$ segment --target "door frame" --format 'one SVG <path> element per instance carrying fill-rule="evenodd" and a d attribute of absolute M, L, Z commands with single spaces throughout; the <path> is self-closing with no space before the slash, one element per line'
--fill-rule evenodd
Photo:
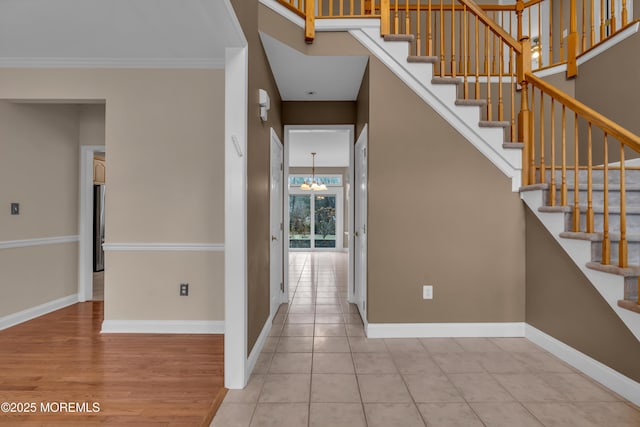
<path fill-rule="evenodd" d="M 353 253 L 353 233 L 352 233 L 354 221 L 354 189 L 352 184 L 354 181 L 354 141 L 355 125 L 284 125 L 284 178 L 285 186 L 283 194 L 283 212 L 285 216 L 284 228 L 285 236 L 284 240 L 288 242 L 289 236 L 289 218 L 288 211 L 289 189 L 288 181 L 289 177 L 289 149 L 290 145 L 289 132 L 292 130 L 332 129 L 343 130 L 349 130 L 350 142 L 349 159 L 348 178 L 349 182 L 343 182 L 343 189 L 347 194 L 348 220 L 349 228 L 347 237 L 348 241 L 348 293 L 348 301 L 353 303 L 353 264 L 354 260 Z M 283 302 L 287 302 L 289 295 L 289 251 L 288 244 L 283 244 L 283 260 L 284 282 Z"/>
<path fill-rule="evenodd" d="M 278 162 L 280 173 L 280 195 L 281 199 L 274 204 L 274 194 L 270 191 L 270 232 L 271 238 L 270 242 L 270 317 L 275 316 L 279 305 L 283 301 L 284 289 L 284 271 L 283 267 L 284 251 L 284 217 L 283 213 L 284 205 L 284 151 L 283 146 L 274 129 L 272 127 L 270 131 L 271 136 L 270 141 L 270 176 L 271 190 L 274 186 L 273 173 L 274 161 Z M 274 251 L 271 246 L 274 236 L 280 241 L 280 261 L 276 267 L 271 260 L 274 255 Z M 273 230 L 274 222 L 274 206 L 279 206 L 279 212 L 278 230 L 275 235 Z M 280 268 L 280 278 L 276 288 L 274 285 L 274 268 Z M 276 145 L 279 150 L 279 158 L 275 159 L 273 154 L 273 150 Z"/>
<path fill-rule="evenodd" d="M 366 181 L 364 185 L 357 188 L 355 178 L 354 179 L 355 194 L 354 203 L 355 206 L 355 198 L 361 197 L 363 201 L 361 209 L 363 213 L 364 221 L 364 226 L 362 230 L 355 230 L 356 215 L 361 214 L 354 212 L 354 231 L 351 233 L 354 240 L 353 252 L 354 260 L 354 302 L 358 305 L 359 311 L 361 317 L 366 331 L 368 326 L 367 315 L 367 270 L 368 250 L 367 252 L 368 232 L 368 168 L 368 126 L 365 124 L 354 147 L 354 157 L 357 150 L 361 148 L 365 149 L 366 175 Z M 356 232 L 361 233 L 365 243 L 357 248 L 363 253 L 356 253 L 355 236 Z M 360 255 L 364 265 L 361 277 L 356 269 L 355 260 Z M 354 159 L 354 169 L 357 166 Z"/>
<path fill-rule="evenodd" d="M 92 300 L 93 296 L 93 207 L 94 202 L 93 187 L 93 159 L 96 152 L 106 152 L 104 145 L 80 146 L 79 207 L 79 223 L 78 278 L 78 300 L 81 302 Z"/>

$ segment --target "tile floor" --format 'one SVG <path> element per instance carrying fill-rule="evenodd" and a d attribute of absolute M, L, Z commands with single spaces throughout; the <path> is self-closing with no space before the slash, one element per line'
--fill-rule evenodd
<path fill-rule="evenodd" d="M 243 390 L 230 390 L 211 425 L 215 427 L 287 427 L 291 426 L 328 427 L 350 426 L 393 427 L 555 426 L 606 427 L 640 426 L 640 412 L 638 408 L 588 378 L 524 338 L 412 339 L 366 339 L 356 307 L 346 302 L 347 255 L 343 253 L 297 253 L 290 256 L 290 303 L 281 305 L 270 334 L 247 387 Z"/>

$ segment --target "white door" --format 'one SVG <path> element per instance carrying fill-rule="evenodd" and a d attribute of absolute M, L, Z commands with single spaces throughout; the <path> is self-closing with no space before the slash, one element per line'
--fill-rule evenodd
<path fill-rule="evenodd" d="M 367 128 L 366 124 L 355 146 L 355 195 L 354 200 L 355 204 L 354 209 L 355 218 L 354 225 L 354 266 L 355 300 L 365 327 L 367 324 L 366 315 L 367 303 L 366 305 L 367 287 L 367 175 L 368 171 L 367 146 Z"/>
<path fill-rule="evenodd" d="M 273 129 L 271 129 L 270 173 L 270 229 L 271 233 L 270 260 L 270 314 L 274 316 L 282 300 L 283 282 L 283 204 L 283 149 L 281 143 Z"/>

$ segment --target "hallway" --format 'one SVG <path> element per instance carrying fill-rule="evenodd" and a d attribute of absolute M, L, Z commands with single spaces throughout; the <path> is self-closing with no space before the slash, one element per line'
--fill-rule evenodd
<path fill-rule="evenodd" d="M 244 390 L 230 390 L 212 423 L 212 427 L 313 426 L 425 427 L 524 426 L 640 426 L 640 411 L 635 406 L 607 390 L 524 338 L 486 338 L 366 339 L 357 308 L 347 302 L 347 253 L 311 252 L 292 252 L 290 256 L 290 304 L 281 306 L 267 341 L 248 385 Z"/>

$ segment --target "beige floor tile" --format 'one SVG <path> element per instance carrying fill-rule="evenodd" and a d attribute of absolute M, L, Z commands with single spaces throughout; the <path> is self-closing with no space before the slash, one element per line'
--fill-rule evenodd
<path fill-rule="evenodd" d="M 625 402 L 581 402 L 574 405 L 584 414 L 599 425 L 610 427 L 636 427 L 640 426 L 640 411 Z"/>
<path fill-rule="evenodd" d="M 387 347 L 390 352 L 426 352 L 425 347 L 420 343 L 419 339 L 415 338 L 395 338 L 391 339 L 384 339 L 385 343 Z"/>
<path fill-rule="evenodd" d="M 392 353 L 393 359 L 398 369 L 401 374 L 429 374 L 431 373 L 436 374 L 442 372 L 438 365 L 437 365 L 427 352 L 404 352 L 400 353 Z"/>
<path fill-rule="evenodd" d="M 344 314 L 345 323 L 352 324 L 361 325 L 363 324 L 361 315 L 360 314 L 354 313 L 348 313 Z"/>
<path fill-rule="evenodd" d="M 499 403 L 472 403 L 471 407 L 485 424 L 492 427 L 542 427 L 543 425 L 523 406 L 517 402 L 501 402 Z"/>
<path fill-rule="evenodd" d="M 264 374 L 268 373 L 271 366 L 272 361 L 274 353 L 266 352 L 263 351 L 259 356 L 254 367 L 253 374 Z"/>
<path fill-rule="evenodd" d="M 452 353 L 431 353 L 432 358 L 440 368 L 440 369 L 446 373 L 483 373 L 486 371 L 478 361 L 476 356 L 472 353 L 464 352 L 456 352 Z"/>
<path fill-rule="evenodd" d="M 544 351 L 543 349 L 532 342 L 525 338 L 491 338 L 490 340 L 504 351 L 521 353 L 538 352 Z"/>
<path fill-rule="evenodd" d="M 263 387 L 258 400 L 261 403 L 288 403 L 309 402 L 309 395 L 311 376 L 307 374 L 271 374 L 266 376 Z"/>
<path fill-rule="evenodd" d="M 262 349 L 263 352 L 275 352 L 278 345 L 279 337 L 275 336 L 276 337 L 268 337 L 265 341 L 265 343 Z"/>
<path fill-rule="evenodd" d="M 563 401 L 567 400 L 565 396 L 547 383 L 539 376 L 535 374 L 497 374 L 493 376 L 510 394 L 520 401 L 534 402 L 557 401 Z"/>
<path fill-rule="evenodd" d="M 286 314 L 284 313 L 280 313 L 282 314 L 276 314 L 278 315 L 274 316 L 272 323 L 275 325 L 283 324 L 284 323 L 286 318 Z"/>
<path fill-rule="evenodd" d="M 467 403 L 420 403 L 417 406 L 424 419 L 429 427 L 483 427 L 483 424 Z"/>
<path fill-rule="evenodd" d="M 573 373 L 575 374 L 539 374 L 539 377 L 555 389 L 562 393 L 569 401 L 592 402 L 607 402 L 621 400 L 618 396 L 610 392 L 591 380 L 585 377 L 581 374 Z"/>
<path fill-rule="evenodd" d="M 328 336 L 346 336 L 346 329 L 344 324 L 315 324 L 315 337 Z"/>
<path fill-rule="evenodd" d="M 455 338 L 455 340 L 465 351 L 472 352 L 499 352 L 503 350 L 495 344 L 488 338 Z"/>
<path fill-rule="evenodd" d="M 448 374 L 449 379 L 460 392 L 467 402 L 500 402 L 513 401 L 514 397 L 505 390 L 490 374 L 482 373 L 467 373 L 465 374 Z"/>
<path fill-rule="evenodd" d="M 411 403 L 412 399 L 402 378 L 399 374 L 358 374 L 358 381 L 363 403 Z"/>
<path fill-rule="evenodd" d="M 347 336 L 354 337 L 363 337 L 365 336 L 363 324 L 347 324 L 345 325 Z"/>
<path fill-rule="evenodd" d="M 285 326 L 282 324 L 274 325 L 273 323 L 269 332 L 269 337 L 280 336 L 283 328 Z"/>
<path fill-rule="evenodd" d="M 317 297 L 316 300 L 316 304 L 319 305 L 334 305 L 339 304 L 342 298 L 336 297 Z"/>
<path fill-rule="evenodd" d="M 422 345 L 426 348 L 428 352 L 433 353 L 447 353 L 464 352 L 465 350 L 452 338 L 421 338 L 420 341 Z"/>
<path fill-rule="evenodd" d="M 349 336 L 349 341 L 352 352 L 386 352 L 388 351 L 383 339 L 370 339 L 365 337 Z"/>
<path fill-rule="evenodd" d="M 224 400 L 225 403 L 253 403 L 257 402 L 263 387 L 266 375 L 261 374 L 252 374 L 245 388 L 243 389 L 229 389 Z"/>
<path fill-rule="evenodd" d="M 609 427 L 613 424 L 600 424 L 594 421 L 579 409 L 579 407 L 571 403 L 542 402 L 538 403 L 523 402 L 523 404 L 545 427 Z"/>
<path fill-rule="evenodd" d="M 288 313 L 291 314 L 311 314 L 315 313 L 315 304 L 291 304 L 289 307 Z"/>
<path fill-rule="evenodd" d="M 458 390 L 449 380 L 445 374 L 409 374 L 403 376 L 404 380 L 415 402 L 429 403 L 442 402 L 463 402 L 464 400 Z"/>
<path fill-rule="evenodd" d="M 227 403 L 225 398 L 225 402 L 220 407 L 216 413 L 210 427 L 249 427 L 256 405 L 255 403 Z"/>
<path fill-rule="evenodd" d="M 490 373 L 530 373 L 530 367 L 522 361 L 517 359 L 510 352 L 488 352 L 486 353 L 470 353 L 485 370 Z"/>
<path fill-rule="evenodd" d="M 575 371 L 559 359 L 545 352 L 533 352 L 529 353 L 511 353 L 518 360 L 524 363 L 530 371 L 535 373 L 542 372 L 567 373 L 575 373 Z"/>
<path fill-rule="evenodd" d="M 311 373 L 312 353 L 275 353 L 269 369 L 269 373 Z"/>
<path fill-rule="evenodd" d="M 340 305 L 318 305 L 316 308 L 316 314 L 342 314 L 342 309 Z"/>
<path fill-rule="evenodd" d="M 309 411 L 308 404 L 297 404 L 258 404 L 255 410 L 253 418 L 250 427 L 307 427 Z"/>
<path fill-rule="evenodd" d="M 313 358 L 313 365 L 312 367 L 313 373 L 330 373 L 351 374 L 355 373 L 354 366 L 351 353 L 314 353 Z"/>
<path fill-rule="evenodd" d="M 340 313 L 341 314 L 316 314 L 315 319 L 315 323 L 318 324 L 341 324 L 345 323 L 344 319 L 344 315 Z"/>
<path fill-rule="evenodd" d="M 333 336 L 329 337 L 314 337 L 313 350 L 315 352 L 330 352 L 334 353 L 341 352 L 350 352 L 350 347 L 348 342 L 347 337 L 339 336 Z"/>
<path fill-rule="evenodd" d="M 367 403 L 364 406 L 368 427 L 388 427 L 392 426 L 413 427 L 425 427 L 422 417 L 414 403 L 400 404 L 378 403 Z"/>
<path fill-rule="evenodd" d="M 279 340 L 276 352 L 283 353 L 283 352 L 296 353 L 312 352 L 313 348 L 313 337 L 296 337 L 282 336 Z"/>
<path fill-rule="evenodd" d="M 292 324 L 313 324 L 314 322 L 314 315 L 312 314 L 289 314 L 287 317 L 287 323 Z"/>
<path fill-rule="evenodd" d="M 285 324 L 282 330 L 281 336 L 296 336 L 309 337 L 313 337 L 314 331 L 314 324 Z"/>
<path fill-rule="evenodd" d="M 352 353 L 356 372 L 360 374 L 371 374 L 398 373 L 398 371 L 390 353 Z"/>
<path fill-rule="evenodd" d="M 311 401 L 325 403 L 360 403 L 361 399 L 355 374 L 313 374 L 311 386 Z"/>
<path fill-rule="evenodd" d="M 362 406 L 360 403 L 316 403 L 312 402 L 310 406 L 310 418 L 309 427 L 367 427 Z"/>

